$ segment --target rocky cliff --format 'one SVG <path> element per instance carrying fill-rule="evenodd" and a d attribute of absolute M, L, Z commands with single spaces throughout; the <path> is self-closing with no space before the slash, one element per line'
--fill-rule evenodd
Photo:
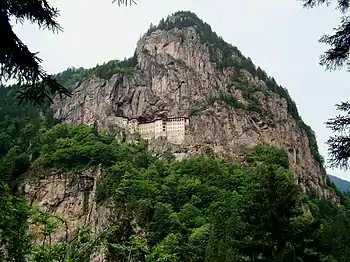
<path fill-rule="evenodd" d="M 117 73 L 106 79 L 96 76 L 92 76 L 76 85 L 72 97 L 62 99 L 56 98 L 53 108 L 55 117 L 67 123 L 96 124 L 100 128 L 121 136 L 122 129 L 117 123 L 117 118 L 122 117 L 130 119 L 137 118 L 141 123 L 167 117 L 186 117 L 191 120 L 184 141 L 181 145 L 174 145 L 161 138 L 149 140 L 149 150 L 158 155 L 170 150 L 180 159 L 210 151 L 218 156 L 244 162 L 245 153 L 247 149 L 260 144 L 269 144 L 283 148 L 288 152 L 290 163 L 297 181 L 307 191 L 315 190 L 323 196 L 331 199 L 335 198 L 333 190 L 327 187 L 325 174 L 318 153 L 313 134 L 299 117 L 295 105 L 284 88 L 277 85 L 274 79 L 267 76 L 263 70 L 257 68 L 234 47 L 226 43 L 212 31 L 208 25 L 204 23 L 193 14 L 185 12 L 179 12 L 161 21 L 159 27 L 152 27 L 139 41 L 136 48 L 134 70 L 133 74 Z M 126 138 L 131 139 L 128 133 Z"/>
<path fill-rule="evenodd" d="M 59 172 L 48 169 L 40 169 L 40 174 L 36 173 L 36 178 L 26 182 L 21 190 L 29 199 L 31 206 L 37 206 L 40 210 L 56 216 L 67 222 L 67 228 L 60 228 L 50 235 L 50 244 L 56 244 L 68 237 L 69 240 L 74 237 L 76 230 L 80 227 L 84 227 L 89 226 L 96 237 L 102 233 L 108 226 L 111 222 L 111 215 L 112 209 L 105 205 L 97 205 L 95 199 L 95 195 L 97 183 L 101 177 L 102 173 L 101 167 L 94 167 L 77 174 Z M 91 261 L 100 262 L 105 261 L 105 252 L 101 250 L 93 254 Z M 35 240 L 41 243 L 42 239 L 36 235 Z M 35 234 L 36 229 L 32 228 Z"/>

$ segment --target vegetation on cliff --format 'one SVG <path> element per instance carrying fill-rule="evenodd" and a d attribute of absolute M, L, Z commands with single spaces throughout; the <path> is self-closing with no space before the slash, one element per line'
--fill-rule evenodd
<path fill-rule="evenodd" d="M 301 129 L 305 131 L 309 139 L 311 152 L 313 156 L 322 168 L 324 161 L 318 150 L 317 141 L 314 132 L 308 125 L 304 123 L 298 112 L 297 108 L 287 89 L 277 83 L 273 77 L 268 76 L 266 72 L 259 67 L 255 66 L 251 59 L 244 56 L 238 48 L 226 42 L 211 29 L 210 25 L 198 18 L 196 14 L 188 11 L 180 11 L 166 17 L 168 19 L 162 19 L 157 26 L 151 25 L 145 36 L 149 36 L 153 32 L 157 30 L 169 30 L 175 28 L 182 28 L 193 27 L 199 35 L 203 44 L 208 46 L 211 62 L 215 63 L 217 67 L 221 69 L 228 68 L 234 69 L 236 73 L 233 77 L 232 82 L 234 87 L 243 90 L 243 95 L 249 103 L 247 107 L 234 103 L 237 108 L 244 108 L 252 111 L 261 112 L 260 104 L 257 98 L 254 94 L 257 91 L 263 92 L 268 96 L 267 90 L 276 93 L 286 100 L 289 114 L 297 121 Z M 248 71 L 252 76 L 262 80 L 265 84 L 267 89 L 252 85 L 240 71 L 242 69 Z"/>
<path fill-rule="evenodd" d="M 322 168 L 324 160 L 318 150 L 317 140 L 311 127 L 304 123 L 299 114 L 295 103 L 290 96 L 287 89 L 277 84 L 274 78 L 268 76 L 266 72 L 259 67 L 256 67 L 250 58 L 246 58 L 237 48 L 226 42 L 211 29 L 210 25 L 204 22 L 193 13 L 186 11 L 181 11 L 169 16 L 167 19 L 162 19 L 157 26 L 151 25 L 149 29 L 145 35 L 149 35 L 156 30 L 169 30 L 173 28 L 181 28 L 194 27 L 200 36 L 202 43 L 207 45 L 209 49 L 211 61 L 216 64 L 219 69 L 232 68 L 237 72 L 232 78 L 232 86 L 241 90 L 244 98 L 249 102 L 246 104 L 240 103 L 230 94 L 220 94 L 214 97 L 210 97 L 200 105 L 194 105 L 189 109 L 191 114 L 206 105 L 211 104 L 215 101 L 226 104 L 234 108 L 240 108 L 261 113 L 261 108 L 260 103 L 255 94 L 258 90 L 268 96 L 268 91 L 271 91 L 286 99 L 289 113 L 298 123 L 301 129 L 305 131 L 309 139 L 311 152 L 316 161 Z M 90 77 L 95 76 L 108 80 L 112 75 L 117 74 L 133 75 L 136 71 L 137 60 L 136 53 L 131 57 L 122 61 L 116 60 L 112 60 L 108 62 L 89 69 L 79 68 L 69 68 L 62 72 L 54 75 L 54 79 L 61 85 L 67 88 L 71 91 L 76 83 L 82 82 Z M 266 86 L 265 88 L 251 84 L 240 72 L 241 68 L 247 71 L 254 77 L 256 77 L 264 82 Z"/>
<path fill-rule="evenodd" d="M 249 102 L 245 105 L 239 102 L 230 94 L 220 94 L 214 97 L 209 97 L 200 107 L 211 104 L 215 101 L 224 103 L 234 108 L 240 108 L 261 113 L 261 108 L 260 103 L 255 94 L 258 90 L 268 96 L 268 90 L 275 93 L 287 100 L 288 111 L 292 117 L 296 120 L 301 129 L 305 131 L 309 139 L 311 152 L 316 161 L 322 168 L 324 160 L 318 150 L 317 140 L 311 127 L 304 123 L 299 114 L 295 103 L 289 94 L 287 89 L 277 84 L 274 78 L 268 76 L 266 72 L 259 67 L 256 67 L 250 58 L 246 58 L 237 48 L 226 42 L 211 29 L 210 25 L 204 22 L 193 13 L 186 11 L 181 11 L 171 15 L 166 19 L 162 19 L 157 26 L 151 25 L 145 36 L 149 35 L 156 30 L 169 30 L 173 28 L 181 28 L 194 27 L 200 36 L 202 43 L 207 45 L 209 49 L 211 61 L 216 64 L 218 68 L 233 68 L 236 72 L 232 79 L 232 86 L 241 90 L 244 98 Z M 137 61 L 136 52 L 132 57 L 123 61 L 113 60 L 90 69 L 78 68 L 70 68 L 53 76 L 59 83 L 71 90 L 76 83 L 83 81 L 94 75 L 103 79 L 109 79 L 113 74 L 120 73 L 130 75 L 134 74 L 136 69 Z M 252 76 L 262 80 L 267 87 L 263 88 L 259 85 L 252 85 L 240 71 L 242 69 L 248 71 Z M 193 113 L 199 105 L 195 105 L 190 108 L 190 113 Z"/>
<path fill-rule="evenodd" d="M 107 80 L 111 78 L 115 74 L 132 75 L 136 73 L 135 67 L 137 63 L 136 54 L 134 54 L 131 58 L 126 58 L 122 61 L 116 60 L 112 60 L 108 62 L 101 65 L 96 65 L 95 67 L 88 69 L 84 69 L 83 67 L 77 68 L 72 67 L 65 70 L 53 76 L 60 84 L 64 86 L 70 90 L 72 90 L 75 84 L 80 83 L 85 80 L 93 76 L 99 77 L 99 78 Z"/>
<path fill-rule="evenodd" d="M 108 249 L 108 261 L 226 261 L 293 261 L 298 258 L 307 261 L 347 261 L 350 252 L 348 236 L 350 232 L 350 203 L 347 195 L 342 195 L 343 201 L 340 207 L 317 197 L 304 195 L 294 181 L 288 166 L 288 157 L 284 151 L 271 147 L 258 147 L 250 151 L 247 156 L 248 167 L 243 167 L 233 163 L 218 160 L 211 156 L 204 155 L 177 163 L 169 153 L 162 159 L 151 156 L 146 149 L 147 144 L 144 140 L 134 145 L 117 143 L 115 138 L 99 132 L 93 127 L 56 124 L 50 117 L 49 110 L 41 113 L 29 105 L 25 110 L 6 101 L 14 98 L 14 92 L 10 88 L 1 90 L 3 99 L 0 110 L 0 136 L 8 138 L 1 140 L 0 173 L 1 188 L 0 193 L 0 246 L 0 261 L 22 261 L 25 256 L 31 261 L 73 261 L 89 257 L 92 248 L 103 243 Z M 39 245 L 31 243 L 31 232 L 27 229 L 28 224 L 41 224 L 43 239 L 48 239 L 62 221 L 35 209 L 21 196 L 16 196 L 16 184 L 23 175 L 28 179 L 37 173 L 32 171 L 54 169 L 78 174 L 89 167 L 100 165 L 104 168 L 104 175 L 98 186 L 96 199 L 100 205 L 109 203 L 120 211 L 115 214 L 115 223 L 95 242 L 88 229 L 80 231 L 74 243 L 64 240 L 51 247 L 46 240 Z M 133 231 L 133 220 L 145 232 L 144 236 Z"/>
<path fill-rule="evenodd" d="M 274 78 L 268 76 L 266 72 L 259 67 L 256 67 L 250 58 L 245 57 L 238 48 L 226 42 L 211 29 L 210 25 L 198 18 L 196 14 L 188 11 L 180 11 L 170 15 L 169 15 L 167 19 L 162 19 L 157 26 L 151 25 L 145 35 L 147 36 L 157 30 L 169 30 L 175 28 L 182 28 L 193 27 L 199 35 L 203 44 L 208 45 L 211 62 L 215 63 L 218 68 L 233 68 L 239 73 L 239 69 L 246 69 L 252 76 L 264 81 L 268 89 L 286 99 L 288 106 L 289 113 L 296 119 L 300 119 L 295 103 L 290 96 L 287 89 L 277 84 Z M 245 82 L 245 79 L 241 80 Z M 248 86 L 248 83 L 244 84 Z"/>

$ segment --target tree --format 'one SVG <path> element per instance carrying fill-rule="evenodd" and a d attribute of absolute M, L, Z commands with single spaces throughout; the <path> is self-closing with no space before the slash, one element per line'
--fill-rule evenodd
<path fill-rule="evenodd" d="M 340 11 L 342 17 L 339 26 L 334 29 L 333 35 L 324 35 L 320 38 L 319 42 L 329 45 L 330 47 L 320 58 L 320 64 L 326 67 L 326 69 L 330 71 L 338 69 L 345 68 L 349 71 L 350 67 L 349 53 L 350 49 L 350 16 L 348 15 L 350 4 L 350 0 L 337 0 L 337 7 Z M 329 147 L 329 152 L 330 158 L 329 162 L 331 167 L 336 167 L 342 169 L 348 169 L 348 163 L 350 155 L 350 139 L 349 135 L 350 111 L 350 104 L 347 102 L 341 102 L 341 104 L 336 105 L 337 109 L 344 112 L 348 112 L 346 116 L 339 116 L 332 118 L 326 123 L 328 128 L 329 128 L 334 132 L 340 132 L 339 136 L 330 137 L 327 143 Z M 304 7 L 311 8 L 320 5 L 328 5 L 333 2 L 330 0 L 303 0 L 304 4 Z"/>
<path fill-rule="evenodd" d="M 209 250 L 210 261 L 263 261 L 267 262 L 278 261 L 319 261 L 317 252 L 315 252 L 312 236 L 316 231 L 319 226 L 318 221 L 314 220 L 310 214 L 304 212 L 302 209 L 300 189 L 295 183 L 290 171 L 280 166 L 273 164 L 258 163 L 252 175 L 251 180 L 243 190 L 241 195 L 215 206 L 214 227 Z"/>
<path fill-rule="evenodd" d="M 350 44 L 350 17 L 347 15 L 349 10 L 350 4 L 350 0 L 337 0 L 338 4 L 337 7 L 340 11 L 342 16 L 340 23 L 338 27 L 334 29 L 335 31 L 333 35 L 324 34 L 320 39 L 319 42 L 329 45 L 330 47 L 320 58 L 320 64 L 324 66 L 329 70 L 333 70 L 345 67 L 349 70 L 350 64 L 349 58 Z M 318 5 L 322 5 L 323 4 L 328 5 L 334 1 L 328 0 L 303 0 L 304 4 L 302 5 L 307 8 L 312 8 Z"/>
<path fill-rule="evenodd" d="M 30 236 L 27 231 L 28 225 L 28 219 L 30 215 L 30 208 L 27 202 L 23 199 L 12 195 L 9 187 L 0 180 L 0 253 L 0 262 L 11 261 L 26 261 L 25 257 L 30 251 Z"/>
<path fill-rule="evenodd" d="M 332 167 L 337 167 L 341 169 L 347 170 L 349 168 L 350 148 L 350 136 L 349 132 L 350 122 L 350 103 L 346 102 L 341 102 L 343 103 L 337 105 L 337 110 L 348 113 L 345 115 L 339 115 L 335 117 L 330 119 L 326 123 L 329 128 L 334 132 L 339 132 L 341 135 L 336 135 L 329 138 L 327 142 L 329 146 L 329 154 L 331 157 L 330 162 Z"/>
<path fill-rule="evenodd" d="M 1 67 L 0 82 L 1 84 L 11 79 L 16 79 L 21 87 L 18 93 L 19 102 L 28 101 L 38 105 L 42 105 L 48 101 L 52 102 L 52 95 L 56 94 L 63 95 L 71 95 L 68 89 L 57 82 L 52 76 L 47 74 L 41 65 L 42 60 L 37 55 L 37 53 L 32 53 L 28 48 L 15 33 L 10 22 L 11 19 L 15 19 L 16 22 L 22 23 L 27 20 L 38 25 L 40 29 L 47 29 L 55 33 L 63 30 L 57 21 L 59 14 L 59 10 L 49 4 L 47 0 L 2 0 L 0 3 L 0 32 L 2 39 L 0 46 L 0 63 Z M 135 0 L 118 0 L 118 5 L 126 5 L 136 4 Z M 117 2 L 114 0 L 113 3 Z"/>

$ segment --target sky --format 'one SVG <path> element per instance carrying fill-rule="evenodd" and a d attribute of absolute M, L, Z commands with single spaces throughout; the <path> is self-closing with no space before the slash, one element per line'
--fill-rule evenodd
<path fill-rule="evenodd" d="M 245 56 L 251 58 L 254 63 L 276 79 L 277 83 L 286 87 L 297 105 L 300 114 L 305 122 L 312 127 L 316 134 L 320 152 L 327 160 L 327 148 L 326 141 L 332 133 L 326 128 L 324 121 L 338 114 L 334 105 L 350 97 L 350 89 L 347 85 L 350 78 L 350 73 L 343 71 L 330 72 L 318 64 L 318 58 L 327 48 L 317 40 L 325 33 L 331 33 L 340 21 L 340 12 L 333 7 L 319 7 L 312 9 L 302 8 L 302 2 L 297 0 L 223 0 L 219 1 L 205 0 L 135 0 L 138 4 L 127 7 L 112 4 L 112 0 L 49 0 L 49 2 L 60 10 L 58 21 L 63 28 L 63 32 L 55 33 L 40 30 L 35 24 L 16 24 L 13 29 L 31 51 L 39 52 L 39 57 L 43 59 L 43 67 L 50 73 L 57 73 L 71 66 L 88 68 L 113 59 L 121 59 L 132 56 L 137 42 L 149 27 L 150 23 L 157 24 L 161 18 L 180 10 L 192 11 L 211 26 L 214 31 L 228 42 L 238 47 Z M 345 172 L 338 170 L 327 169 L 328 173 L 350 181 L 350 171 Z"/>

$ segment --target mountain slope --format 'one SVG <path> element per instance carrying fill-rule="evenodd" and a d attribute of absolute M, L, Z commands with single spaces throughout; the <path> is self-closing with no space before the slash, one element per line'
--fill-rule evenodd
<path fill-rule="evenodd" d="M 345 192 L 349 191 L 350 193 L 350 182 L 337 177 L 336 176 L 328 175 L 328 176 L 333 183 L 335 184 L 338 189 L 344 192 Z"/>
<path fill-rule="evenodd" d="M 82 123 L 95 125 L 114 134 L 121 139 L 132 140 L 139 136 L 124 124 L 133 119 L 139 123 L 147 123 L 160 119 L 183 117 L 189 120 L 184 139 L 178 145 L 161 138 L 149 138 L 149 150 L 159 156 L 170 150 L 179 159 L 204 153 L 214 154 L 219 157 L 244 162 L 247 149 L 258 145 L 269 144 L 282 148 L 287 151 L 290 163 L 297 181 L 307 191 L 316 191 L 328 198 L 335 198 L 334 192 L 327 187 L 325 172 L 322 165 L 323 160 L 319 154 L 314 133 L 300 118 L 295 104 L 284 87 L 279 85 L 260 68 L 255 66 L 249 58 L 244 57 L 240 51 L 216 35 L 209 26 L 191 12 L 177 12 L 150 29 L 137 44 L 134 57 L 129 59 L 129 63 L 115 61 L 95 68 L 82 74 L 81 82 L 74 86 L 73 97 L 62 100 L 56 98 L 53 109 L 57 118 L 67 123 Z"/>

